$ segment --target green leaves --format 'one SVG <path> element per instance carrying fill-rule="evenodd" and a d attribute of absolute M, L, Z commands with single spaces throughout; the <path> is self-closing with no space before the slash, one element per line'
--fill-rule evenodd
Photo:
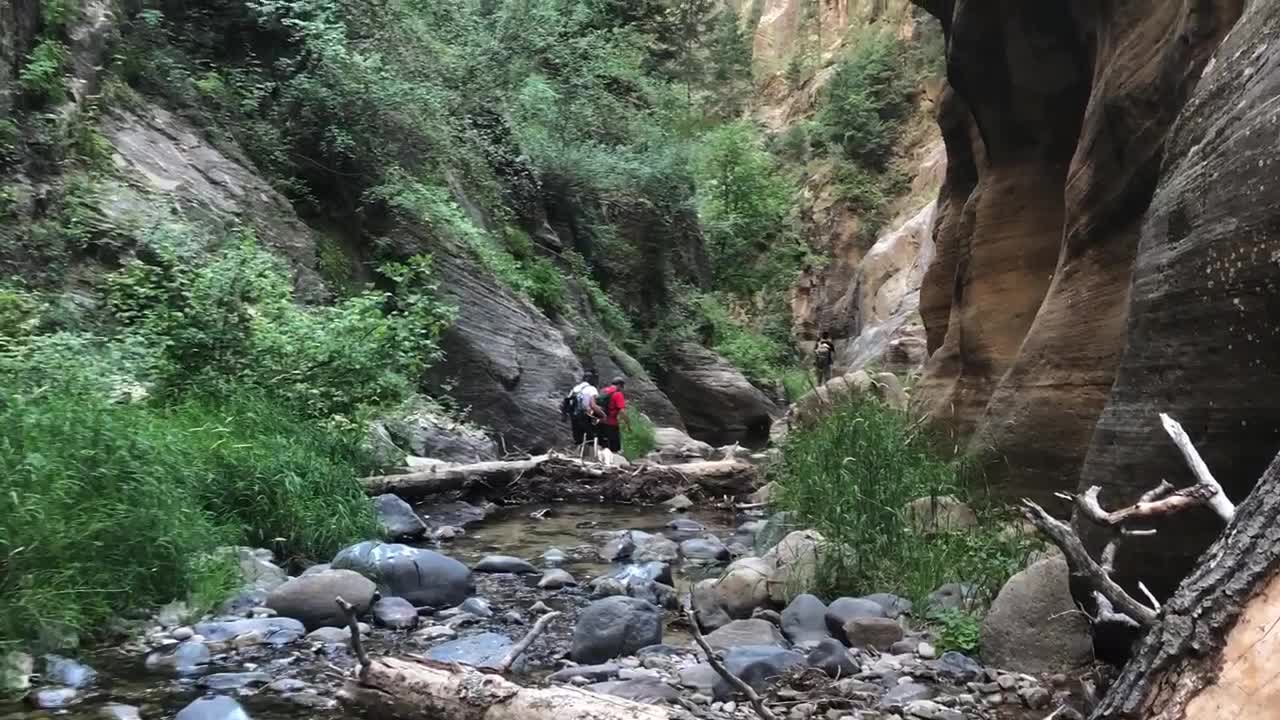
<path fill-rule="evenodd" d="M 66 96 L 66 89 L 63 82 L 64 73 L 70 57 L 67 47 L 58 39 L 46 37 L 37 44 L 18 73 L 18 84 L 24 94 L 37 103 L 50 104 L 61 102 Z"/>

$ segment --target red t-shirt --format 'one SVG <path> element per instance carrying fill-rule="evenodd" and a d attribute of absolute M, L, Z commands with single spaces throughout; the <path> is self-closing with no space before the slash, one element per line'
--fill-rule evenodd
<path fill-rule="evenodd" d="M 606 414 L 604 423 L 611 426 L 617 426 L 619 423 L 618 417 L 620 412 L 626 408 L 626 400 L 622 391 L 611 385 L 601 390 L 600 397 L 608 396 L 607 403 L 608 407 L 603 408 Z"/>

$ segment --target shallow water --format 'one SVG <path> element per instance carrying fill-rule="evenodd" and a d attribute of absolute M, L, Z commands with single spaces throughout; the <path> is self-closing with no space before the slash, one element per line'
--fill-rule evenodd
<path fill-rule="evenodd" d="M 485 518 L 465 525 L 466 535 L 444 544 L 419 543 L 473 565 L 485 555 L 500 554 L 522 558 L 543 568 L 542 553 L 555 546 L 569 557 L 561 566 L 579 580 L 579 587 L 555 591 L 537 589 L 538 575 L 517 576 L 476 574 L 477 593 L 490 601 L 495 617 L 458 630 L 458 637 L 496 631 L 517 640 L 528 630 L 528 625 L 501 617 L 512 609 L 526 616 L 527 607 L 540 601 L 565 614 L 528 651 L 533 676 L 554 670 L 553 661 L 569 649 L 574 617 L 590 601 L 586 584 L 611 568 L 595 551 L 604 542 L 592 536 L 605 531 L 630 529 L 663 533 L 676 541 L 709 533 L 729 543 L 736 520 L 730 511 L 694 508 L 683 514 L 705 525 L 705 533 L 679 536 L 666 526 L 677 515 L 662 507 L 579 504 L 540 504 L 497 509 Z M 274 680 L 293 678 L 304 681 L 325 697 L 331 697 L 343 681 L 342 673 L 355 664 L 345 647 L 322 650 L 302 641 L 279 649 L 260 647 L 220 656 L 198 676 L 178 677 L 144 668 L 144 655 L 109 646 L 84 653 L 81 659 L 100 673 L 96 686 L 69 710 L 35 711 L 22 704 L 0 704 L 0 720 L 23 718 L 101 719 L 102 706 L 115 702 L 139 707 L 143 718 L 172 718 L 184 705 L 206 693 L 198 678 L 214 672 L 265 672 Z M 272 690 L 255 688 L 225 693 L 235 697 L 256 720 L 334 719 L 359 717 L 345 710 L 304 707 L 285 700 Z M 409 640 L 409 633 L 375 629 L 365 639 L 371 653 L 420 654 L 426 647 Z M 431 525 L 460 524 L 479 515 L 471 507 L 456 505 L 418 508 Z M 672 564 L 678 589 L 685 590 L 693 580 L 720 572 L 718 567 Z M 667 634 L 667 642 L 682 644 L 688 640 L 675 626 Z M 423 625 L 433 624 L 430 618 L 423 618 Z"/>

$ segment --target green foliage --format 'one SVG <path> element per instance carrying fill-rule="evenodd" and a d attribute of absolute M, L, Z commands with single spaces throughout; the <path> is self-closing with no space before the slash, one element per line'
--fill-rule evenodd
<path fill-rule="evenodd" d="M 781 508 L 797 513 L 803 524 L 822 533 L 827 542 L 820 565 L 819 582 L 822 591 L 832 596 L 888 591 L 901 594 L 922 605 L 927 594 L 946 582 L 972 582 L 985 596 L 993 595 L 1008 577 L 1023 567 L 1031 548 L 1027 540 L 1015 533 L 1001 532 L 1003 519 L 997 509 L 986 509 L 970 491 L 961 464 L 935 456 L 929 439 L 904 415 L 890 410 L 872 399 L 857 397 L 840 401 L 819 420 L 806 427 L 793 430 L 786 442 L 780 471 L 778 501 Z M 968 500 L 979 510 L 980 526 L 962 531 L 917 535 L 904 520 L 903 507 L 916 498 L 946 494 Z"/>
<path fill-rule="evenodd" d="M 629 411 L 624 413 L 620 420 L 620 431 L 622 439 L 623 454 L 630 460 L 637 461 L 652 452 L 657 447 L 656 434 L 656 426 L 646 415 L 637 411 Z"/>
<path fill-rule="evenodd" d="M 711 87 L 715 89 L 716 111 L 721 118 L 732 118 L 739 115 L 752 89 L 752 38 L 744 29 L 741 18 L 734 4 L 728 3 L 716 16 L 709 43 L 711 70 L 710 77 Z"/>
<path fill-rule="evenodd" d="M 956 651 L 974 656 L 980 648 L 981 618 L 974 614 L 951 608 L 931 613 L 930 620 L 937 628 L 938 646 L 939 651 Z"/>
<path fill-rule="evenodd" d="M 851 52 L 841 60 L 831 80 L 824 90 L 824 104 L 816 119 L 825 128 L 829 142 L 842 149 L 845 158 L 875 170 L 884 170 L 901 134 L 903 124 L 909 113 L 915 78 L 912 72 L 903 43 L 888 29 L 871 28 L 855 40 Z"/>
<path fill-rule="evenodd" d="M 335 415 L 351 416 L 364 407 L 396 402 L 411 392 L 426 365 L 440 357 L 436 340 L 453 313 L 434 299 L 429 257 L 383 267 L 382 272 L 396 287 L 395 293 L 363 292 L 332 305 L 304 310 L 292 302 L 288 278 L 278 260 L 255 246 L 251 236 L 244 233 L 229 247 L 212 258 L 195 258 L 170 244 L 156 243 L 154 262 L 134 261 L 108 279 L 109 305 L 117 320 L 159 352 L 155 373 L 161 393 L 181 394 L 185 391 L 250 387 L 274 394 L 300 412 L 323 419 Z"/>
<path fill-rule="evenodd" d="M 62 32 L 72 15 L 78 12 L 78 0 L 40 0 L 41 21 L 44 32 L 49 35 L 54 35 Z"/>
<path fill-rule="evenodd" d="M 64 72 L 70 57 L 68 49 L 61 41 L 50 38 L 43 38 L 34 48 L 18 74 L 18 85 L 22 92 L 35 103 L 54 104 L 66 99 L 66 90 L 63 81 Z"/>
<path fill-rule="evenodd" d="M 797 366 L 782 371 L 780 379 L 787 401 L 794 403 L 815 389 L 817 380 L 810 368 Z"/>
<path fill-rule="evenodd" d="M 787 285 L 798 271 L 803 254 L 802 246 L 789 231 L 788 222 L 795 190 L 780 172 L 773 159 L 765 149 L 758 131 L 746 121 L 737 121 L 712 130 L 704 137 L 695 159 L 699 212 L 713 269 L 715 288 L 746 297 L 765 287 L 779 288 Z"/>
<path fill-rule="evenodd" d="M 784 75 L 789 86 L 794 89 L 798 89 L 808 81 L 819 61 L 822 43 L 818 0 L 800 0 L 798 11 L 794 48 L 788 62 Z"/>

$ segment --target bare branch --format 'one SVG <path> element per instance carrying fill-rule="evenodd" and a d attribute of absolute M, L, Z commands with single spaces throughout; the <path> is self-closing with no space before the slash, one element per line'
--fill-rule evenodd
<path fill-rule="evenodd" d="M 1151 604 L 1158 612 L 1162 607 L 1160 603 L 1149 589 L 1143 582 L 1139 581 L 1138 584 L 1139 590 L 1144 594 Z"/>
<path fill-rule="evenodd" d="M 500 661 L 496 668 L 500 674 L 509 671 L 519 657 L 545 629 L 550 622 L 561 615 L 557 610 L 541 616 L 530 630 Z"/>
<path fill-rule="evenodd" d="M 1213 496 L 1221 494 L 1220 487 L 1200 484 L 1174 491 L 1168 483 L 1162 481 L 1161 485 L 1145 494 L 1132 506 L 1109 512 L 1103 509 L 1099 501 L 1100 486 L 1092 486 L 1076 498 L 1077 506 L 1090 521 L 1106 527 L 1115 527 L 1132 520 L 1143 520 L 1177 513 L 1190 508 L 1212 503 Z"/>
<path fill-rule="evenodd" d="M 771 711 L 766 707 L 758 694 L 746 683 L 728 670 L 723 663 L 719 655 L 711 648 L 700 630 L 696 610 L 692 609 L 692 598 L 685 612 L 688 622 L 695 641 L 702 650 L 712 668 L 727 682 L 737 690 L 746 696 L 758 716 L 763 720 L 777 720 Z"/>
<path fill-rule="evenodd" d="M 340 596 L 336 596 L 335 602 L 343 614 L 349 627 L 351 647 L 359 665 L 358 673 L 362 679 L 369 666 L 369 658 L 363 646 L 354 606 Z"/>
<path fill-rule="evenodd" d="M 1156 611 L 1142 604 L 1131 596 L 1113 580 L 1099 564 L 1090 557 L 1080 540 L 1069 526 L 1055 519 L 1034 502 L 1023 499 L 1024 514 L 1039 530 L 1050 538 L 1063 552 L 1074 571 L 1088 581 L 1091 585 L 1124 614 L 1131 617 L 1144 627 L 1150 627 L 1156 620 Z"/>
<path fill-rule="evenodd" d="M 1225 523 L 1229 523 L 1235 516 L 1235 507 L 1211 473 L 1203 459 L 1193 445 L 1185 431 L 1179 423 L 1167 414 L 1161 413 L 1160 418 L 1164 428 L 1185 459 L 1199 484 L 1209 486 L 1215 489 L 1216 493 L 1208 499 L 1208 504 Z"/>

